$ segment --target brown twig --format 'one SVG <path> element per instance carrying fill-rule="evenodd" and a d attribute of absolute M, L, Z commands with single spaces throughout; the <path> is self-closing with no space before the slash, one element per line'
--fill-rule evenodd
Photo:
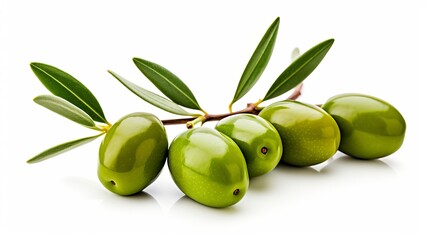
<path fill-rule="evenodd" d="M 174 119 L 161 120 L 164 125 L 186 124 L 188 128 L 192 128 L 196 123 L 201 122 L 201 125 L 202 124 L 209 121 L 217 121 L 229 116 L 246 113 L 258 115 L 257 114 L 261 111 L 256 108 L 257 104 L 252 103 L 248 103 L 246 108 L 245 108 L 241 110 L 230 113 L 216 114 L 207 114 L 203 116 L 199 117 L 188 118 Z"/>
<path fill-rule="evenodd" d="M 261 111 L 256 109 L 257 105 L 257 104 L 252 103 L 248 103 L 246 108 L 243 109 L 235 112 L 230 113 L 218 114 L 209 114 L 205 115 L 205 121 L 203 122 L 212 121 L 217 121 L 222 119 L 226 117 L 238 114 L 248 113 L 249 114 L 254 114 L 256 115 Z"/>
<path fill-rule="evenodd" d="M 303 83 L 301 83 L 296 87 L 295 88 L 293 92 L 287 99 L 290 100 L 295 100 L 299 98 L 299 95 L 300 97 L 302 93 Z"/>
<path fill-rule="evenodd" d="M 194 125 L 198 123 L 204 124 L 205 122 L 212 121 L 218 121 L 229 116 L 246 113 L 251 114 L 257 115 L 262 110 L 257 107 L 260 102 L 254 103 L 248 103 L 246 108 L 238 111 L 228 113 L 218 114 L 205 114 L 204 116 L 187 118 L 161 120 L 164 125 L 186 124 L 187 128 L 193 128 Z M 300 83 L 294 90 L 292 94 L 286 99 L 290 100 L 296 100 L 302 93 L 303 83 Z"/>
<path fill-rule="evenodd" d="M 192 121 L 196 119 L 196 117 L 192 117 L 194 118 L 187 118 L 175 119 L 171 119 L 161 120 L 164 126 L 165 125 L 172 125 L 181 124 L 185 124 L 190 121 Z"/>

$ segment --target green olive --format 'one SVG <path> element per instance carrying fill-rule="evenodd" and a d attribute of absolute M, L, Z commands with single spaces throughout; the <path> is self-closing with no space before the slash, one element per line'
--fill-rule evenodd
<path fill-rule="evenodd" d="M 280 135 L 283 146 L 282 162 L 291 165 L 299 167 L 309 166 L 321 163 L 333 156 L 336 152 L 340 143 L 340 131 L 334 119 L 322 109 L 316 106 L 296 101 L 288 100 L 287 101 L 277 102 L 266 107 L 258 114 L 262 117 L 272 123 Z"/>
<path fill-rule="evenodd" d="M 269 172 L 275 168 L 281 159 L 283 149 L 280 137 L 277 131 L 271 123 L 257 115 L 247 114 L 237 114 L 223 119 L 218 122 L 215 128 L 219 131 L 228 136 L 239 146 L 246 160 L 249 176 L 252 177 L 260 176 Z"/>
<path fill-rule="evenodd" d="M 404 140 L 406 129 L 406 123 L 402 115 L 397 109 L 387 102 L 376 97 L 360 94 L 342 94 L 330 98 L 322 107 L 336 120 L 341 132 L 341 142 L 339 148 L 340 151 L 355 158 L 366 159 L 374 159 L 387 156 L 398 150 L 401 146 Z"/>
<path fill-rule="evenodd" d="M 150 184 L 157 178 L 165 163 L 167 155 L 168 145 L 168 141 L 165 129 L 161 121 L 154 115 L 147 113 L 133 113 L 124 117 L 114 124 L 108 131 L 100 147 L 99 154 L 98 177 L 101 183 L 110 191 L 120 195 L 131 195 L 140 192 Z"/>
<path fill-rule="evenodd" d="M 225 207 L 233 205 L 240 201 L 248 190 L 249 179 L 245 160 L 240 150 L 233 140 L 221 133 L 213 129 L 204 127 L 200 127 L 188 130 L 176 137 L 172 142 L 169 150 L 168 165 L 172 178 L 181 191 L 195 201 L 207 206 L 214 207 Z"/>

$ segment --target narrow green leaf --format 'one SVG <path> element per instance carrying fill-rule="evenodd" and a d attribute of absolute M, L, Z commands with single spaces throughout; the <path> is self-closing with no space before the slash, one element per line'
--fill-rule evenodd
<path fill-rule="evenodd" d="M 142 59 L 138 58 L 134 58 L 133 60 L 138 69 L 159 89 L 162 93 L 174 102 L 180 105 L 191 109 L 202 110 L 193 94 L 184 82 L 183 82 L 175 75 L 168 70 L 161 66 L 155 63 Z"/>
<path fill-rule="evenodd" d="M 256 83 L 259 79 L 266 67 L 269 61 L 274 48 L 280 21 L 280 18 L 277 18 L 271 25 L 268 29 L 256 48 L 245 69 L 242 75 L 238 85 L 233 99 L 231 105 L 237 101 L 245 95 Z"/>
<path fill-rule="evenodd" d="M 27 161 L 27 163 L 36 163 L 48 159 L 65 152 L 92 141 L 100 136 L 104 134 L 105 133 L 102 133 L 97 135 L 80 139 L 75 140 L 58 145 L 48 149 L 40 153 Z"/>
<path fill-rule="evenodd" d="M 335 39 L 329 39 L 325 41 L 318 44 L 303 54 L 299 57 L 287 67 L 284 71 L 277 79 L 270 88 L 263 99 L 263 101 L 279 96 L 288 91 L 292 89 L 300 83 L 313 72 L 313 71 L 319 64 L 323 59 L 333 44 Z"/>
<path fill-rule="evenodd" d="M 30 65 L 34 73 L 46 88 L 55 95 L 64 99 L 68 101 L 84 111 L 94 120 L 100 122 L 108 123 L 105 117 L 101 107 L 94 95 L 90 91 L 89 89 L 76 79 L 72 76 L 65 72 L 55 67 L 46 64 L 33 62 Z"/>
<path fill-rule="evenodd" d="M 145 101 L 151 104 L 168 112 L 179 115 L 188 116 L 200 116 L 200 114 L 189 113 L 175 103 L 163 97 L 156 94 L 137 85 L 127 80 L 121 76 L 109 70 L 108 72 L 127 88 L 132 92 Z"/>
<path fill-rule="evenodd" d="M 61 98 L 54 95 L 41 95 L 34 98 L 34 102 L 54 112 L 75 122 L 89 128 L 96 129 L 96 125 L 89 115 L 79 108 L 67 101 Z"/>

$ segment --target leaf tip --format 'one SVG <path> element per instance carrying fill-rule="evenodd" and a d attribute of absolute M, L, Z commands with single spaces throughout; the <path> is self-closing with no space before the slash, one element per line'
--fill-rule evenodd
<path fill-rule="evenodd" d="M 38 62 L 32 62 L 31 61 L 30 66 L 32 69 L 38 68 L 37 69 L 45 67 L 50 67 L 50 65 L 44 63 Z"/>
<path fill-rule="evenodd" d="M 40 162 L 44 160 L 44 158 L 38 158 L 38 156 L 35 156 L 31 158 L 26 161 L 27 164 L 32 164 Z"/>
<path fill-rule="evenodd" d="M 278 28 L 280 23 L 280 17 L 277 17 L 273 22 L 271 26 L 271 28 L 277 29 L 276 30 L 276 32 Z"/>
<path fill-rule="evenodd" d="M 135 64 L 136 64 L 143 61 L 143 59 L 138 57 L 133 57 L 132 59 Z"/>
<path fill-rule="evenodd" d="M 335 39 L 334 38 L 330 38 L 330 39 L 324 41 L 324 43 L 326 43 L 327 50 L 328 49 L 330 49 L 334 43 L 335 41 Z"/>
<path fill-rule="evenodd" d="M 32 159 L 26 161 L 27 164 L 32 164 L 36 162 L 32 161 Z"/>
<path fill-rule="evenodd" d="M 134 63 L 139 69 L 143 66 L 146 66 L 152 62 L 150 62 L 144 59 L 137 57 L 133 57 L 133 59 L 132 59 Z"/>
<path fill-rule="evenodd" d="M 111 74 L 113 77 L 121 82 L 122 82 L 122 77 L 118 74 L 115 72 L 111 70 L 107 70 L 109 74 Z"/>
<path fill-rule="evenodd" d="M 39 96 L 37 96 L 33 98 L 33 102 L 39 105 L 41 105 L 40 101 L 41 95 Z"/>
<path fill-rule="evenodd" d="M 36 69 L 40 68 L 41 63 L 37 62 L 32 62 L 30 63 L 30 67 L 34 72 L 35 70 Z"/>
<path fill-rule="evenodd" d="M 31 67 L 36 66 L 40 64 L 39 62 L 30 62 L 30 65 Z"/>

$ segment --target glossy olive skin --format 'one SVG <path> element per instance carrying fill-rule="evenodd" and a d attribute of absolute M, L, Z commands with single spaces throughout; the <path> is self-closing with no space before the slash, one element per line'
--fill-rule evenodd
<path fill-rule="evenodd" d="M 101 183 L 110 191 L 120 195 L 131 195 L 140 192 L 155 180 L 158 176 L 166 161 L 168 146 L 168 142 L 165 129 L 161 121 L 154 115 L 147 113 L 133 113 L 124 117 L 114 124 L 108 131 L 100 147 L 99 154 L 98 177 Z"/>
<path fill-rule="evenodd" d="M 220 208 L 230 206 L 235 204 L 241 200 L 247 191 L 249 183 L 249 179 L 245 160 L 239 148 L 232 139 L 213 129 L 204 127 L 200 127 L 185 131 L 177 136 L 172 142 L 169 150 L 168 165 L 172 178 L 182 192 L 195 201 L 207 206 Z"/>
<path fill-rule="evenodd" d="M 336 121 L 341 131 L 341 143 L 339 149 L 342 152 L 353 157 L 361 159 L 374 159 L 387 156 L 398 150 L 401 146 L 404 140 L 406 129 L 406 123 L 402 115 L 397 109 L 387 102 L 375 97 L 362 94 L 353 94 L 351 93 L 338 95 L 331 98 L 322 106 Z"/>
<path fill-rule="evenodd" d="M 279 162 L 281 158 L 283 150 L 281 139 L 277 131 L 271 123 L 257 115 L 247 114 L 237 114 L 223 119 L 218 122 L 215 128 L 219 131 L 228 136 L 239 146 L 246 160 L 249 176 L 250 177 L 260 176 L 273 170 Z"/>
<path fill-rule="evenodd" d="M 327 160 L 335 154 L 340 143 L 340 131 L 334 119 L 322 109 L 316 106 L 296 101 L 288 100 L 287 101 L 277 102 L 266 107 L 258 114 L 262 117 L 272 123 L 279 133 L 283 144 L 283 149 L 282 162 L 293 166 L 304 167 L 318 164 Z"/>

